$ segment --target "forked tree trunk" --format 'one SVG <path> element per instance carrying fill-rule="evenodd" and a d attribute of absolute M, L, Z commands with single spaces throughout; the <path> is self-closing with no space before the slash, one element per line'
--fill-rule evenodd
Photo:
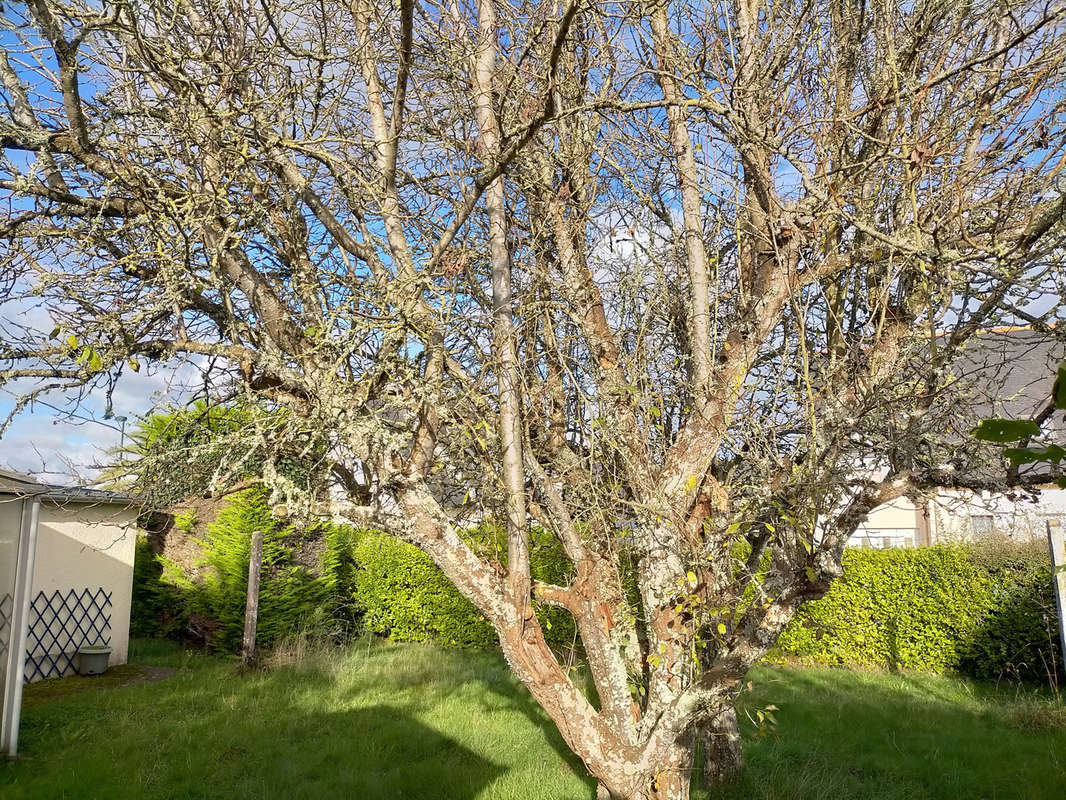
<path fill-rule="evenodd" d="M 689 800 L 693 762 L 693 737 L 685 736 L 685 742 L 672 748 L 657 770 L 651 774 L 634 776 L 621 780 L 613 789 L 602 781 L 597 787 L 597 800 Z M 627 775 L 626 765 L 612 765 L 612 771 L 620 775 Z"/>
<path fill-rule="evenodd" d="M 672 748 L 656 774 L 652 775 L 651 790 L 648 796 L 649 800 L 689 800 L 694 751 L 694 738 L 690 735 L 685 737 L 684 742 Z"/>

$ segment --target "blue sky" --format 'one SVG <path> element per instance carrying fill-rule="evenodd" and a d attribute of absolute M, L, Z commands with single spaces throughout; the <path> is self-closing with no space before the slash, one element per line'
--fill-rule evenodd
<path fill-rule="evenodd" d="M 77 398 L 56 392 L 20 412 L 0 438 L 0 467 L 31 474 L 55 483 L 88 483 L 97 475 L 98 466 L 109 461 L 108 451 L 120 445 L 121 424 L 112 417 L 127 416 L 127 429 L 159 403 L 189 395 L 198 382 L 199 372 L 190 364 L 177 362 L 163 366 L 146 365 L 138 375 L 127 371 L 112 393 L 111 419 L 107 418 L 107 397 L 102 387 L 90 391 L 77 402 Z M 43 304 L 0 296 L 0 334 L 4 325 L 12 323 L 26 326 L 47 335 L 55 324 Z M 15 67 L 19 69 L 19 53 L 25 48 L 10 27 L 23 25 L 24 7 L 9 6 L 0 10 L 0 47 L 7 49 Z M 28 381 L 0 386 L 0 420 L 6 419 L 15 405 L 19 393 L 34 385 Z M 6 155 L 18 164 L 20 156 L 10 152 Z"/>
<path fill-rule="evenodd" d="M 107 395 L 104 386 L 92 389 L 80 398 L 55 391 L 16 416 L 0 440 L 0 466 L 57 483 L 88 483 L 98 473 L 97 466 L 108 462 L 108 451 L 120 444 L 121 426 L 113 417 L 127 416 L 127 429 L 159 403 L 186 397 L 203 385 L 194 363 L 176 361 L 166 365 L 145 364 L 140 373 L 125 372 L 111 394 L 111 419 L 107 418 Z M 0 335 L 7 324 L 17 323 L 47 336 L 55 324 L 43 302 L 8 298 L 0 299 Z M 0 387 L 0 419 L 5 419 L 13 408 L 20 393 L 35 386 L 37 382 L 19 381 Z"/>

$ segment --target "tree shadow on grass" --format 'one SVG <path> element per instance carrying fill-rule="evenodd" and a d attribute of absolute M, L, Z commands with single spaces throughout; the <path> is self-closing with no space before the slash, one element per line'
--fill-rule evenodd
<path fill-rule="evenodd" d="M 383 705 L 334 713 L 301 717 L 296 724 L 282 723 L 273 732 L 265 731 L 270 739 L 276 733 L 278 741 L 304 741 L 305 745 L 288 750 L 284 747 L 275 748 L 274 756 L 282 762 L 274 766 L 290 789 L 275 796 L 378 798 L 420 798 L 435 797 L 462 800 L 477 797 L 507 769 L 483 757 L 422 722 L 402 708 Z M 322 742 L 320 747 L 306 747 L 307 740 Z"/>
<path fill-rule="evenodd" d="M 356 708 L 309 708 L 299 697 L 268 680 L 226 678 L 223 691 L 187 678 L 166 682 L 168 694 L 136 695 L 138 688 L 97 693 L 96 700 L 89 693 L 42 704 L 30 710 L 25 719 L 23 759 L 0 771 L 0 796 L 14 799 L 44 797 L 178 798 L 301 799 L 322 798 L 470 800 L 479 796 L 508 770 L 424 722 L 404 706 L 383 704 Z"/>
<path fill-rule="evenodd" d="M 579 760 L 570 753 L 552 722 L 494 655 L 440 652 L 416 648 L 358 656 L 350 653 L 334 663 L 285 666 L 265 673 L 240 674 L 216 659 L 195 663 L 163 682 L 55 698 L 27 710 L 23 725 L 25 759 L 6 774 L 0 769 L 0 796 L 14 798 L 75 796 L 86 787 L 94 787 L 90 797 L 135 798 L 286 798 L 423 798 L 463 800 L 492 796 L 520 796 L 534 786 L 532 797 L 592 798 L 596 787 Z"/>
<path fill-rule="evenodd" d="M 528 780 L 546 776 L 549 782 L 557 770 L 572 776 L 562 781 L 569 787 L 562 796 L 560 786 L 542 787 L 544 797 L 595 798 L 595 783 L 578 757 L 569 750 L 555 725 L 510 671 L 499 654 L 467 651 L 441 651 L 417 646 L 381 645 L 381 651 L 369 652 L 361 668 L 348 675 L 296 668 L 269 674 L 264 679 L 288 686 L 299 683 L 297 706 L 319 707 L 324 696 L 351 710 L 315 716 L 314 729 L 290 736 L 285 722 L 275 737 L 281 740 L 315 739 L 336 753 L 321 765 L 344 783 L 310 796 L 439 798 L 443 800 L 472 800 L 511 769 L 529 777 L 509 777 L 500 788 L 506 796 Z M 298 781 L 302 790 L 308 788 L 316 773 L 312 770 Z M 306 716 L 298 714 L 296 725 L 307 730 Z M 553 750 L 559 761 L 544 758 Z M 574 785 L 583 781 L 587 794 Z M 297 755 L 307 761 L 302 749 Z"/>
<path fill-rule="evenodd" d="M 992 687 L 971 687 L 943 678 L 828 669 L 760 670 L 753 676 L 757 689 L 742 700 L 749 710 L 775 703 L 778 727 L 760 732 L 742 715 L 748 769 L 737 784 L 721 791 L 695 795 L 726 800 L 758 800 L 765 798 L 800 800 L 828 797 L 862 797 L 871 800 L 923 797 L 932 800 L 953 800 L 957 797 L 1061 798 L 1061 787 L 1048 764 L 1050 754 L 1058 752 L 1066 740 L 1056 732 L 1027 735 L 1005 719 Z"/>
<path fill-rule="evenodd" d="M 586 781 L 590 798 L 596 798 L 596 781 L 590 777 L 584 764 L 567 746 L 556 725 L 509 669 L 499 653 L 465 650 L 430 651 L 434 656 L 431 660 L 413 665 L 405 663 L 379 679 L 384 688 L 395 690 L 397 697 L 404 695 L 404 709 L 421 716 L 449 702 L 470 706 L 470 714 L 466 722 L 476 727 L 482 719 L 486 722 L 495 715 L 510 713 L 524 717 L 539 734 L 536 740 L 530 739 L 526 744 L 531 748 L 550 747 L 575 775 Z M 584 680 L 585 676 L 578 674 L 571 676 L 577 686 L 587 693 L 592 692 L 590 680 Z M 413 686 L 420 687 L 416 696 L 404 693 Z M 355 688 L 354 696 L 361 692 Z"/>

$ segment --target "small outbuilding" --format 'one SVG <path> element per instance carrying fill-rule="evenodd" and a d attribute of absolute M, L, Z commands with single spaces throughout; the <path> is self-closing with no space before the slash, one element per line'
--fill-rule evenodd
<path fill-rule="evenodd" d="M 12 755 L 16 753 L 22 689 L 24 683 L 71 674 L 79 668 L 79 651 L 95 648 L 97 661 L 109 649 L 108 665 L 124 664 L 127 660 L 133 573 L 139 508 L 135 497 L 114 492 L 43 484 L 27 476 L 0 470 L 0 683 L 3 713 L 0 722 L 0 750 Z"/>

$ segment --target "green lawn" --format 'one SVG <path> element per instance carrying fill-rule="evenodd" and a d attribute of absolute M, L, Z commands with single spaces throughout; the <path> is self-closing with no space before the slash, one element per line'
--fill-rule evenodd
<path fill-rule="evenodd" d="M 239 675 L 230 662 L 181 653 L 154 643 L 138 643 L 133 663 L 177 668 L 173 676 L 151 683 L 130 684 L 132 673 L 108 684 L 88 679 L 34 685 L 27 694 L 19 762 L 0 764 L 0 798 L 33 798 L 434 798 L 511 800 L 592 799 L 593 785 L 576 759 L 566 754 L 558 735 L 507 672 L 501 658 L 491 654 L 447 651 L 421 646 L 366 642 L 348 651 L 250 675 Z M 925 798 L 1062 798 L 1066 784 L 1066 728 L 1062 712 L 1031 693 L 973 685 L 952 679 L 849 672 L 844 670 L 763 668 L 753 673 L 754 690 L 744 700 L 749 708 L 777 705 L 777 728 L 756 734 L 747 724 L 748 769 L 743 779 L 723 794 L 724 798 L 868 798 L 890 800 Z"/>

